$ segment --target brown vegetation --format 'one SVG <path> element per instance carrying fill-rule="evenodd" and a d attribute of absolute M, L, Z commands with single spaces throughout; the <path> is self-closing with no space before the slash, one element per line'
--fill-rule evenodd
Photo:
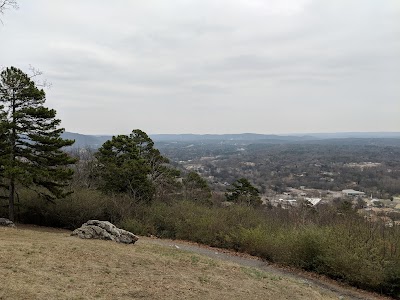
<path fill-rule="evenodd" d="M 2 242 L 0 250 L 0 299 L 137 299 L 259 299 L 337 299 L 333 294 L 313 289 L 303 282 L 290 278 L 280 277 L 252 268 L 244 268 L 232 263 L 218 261 L 202 256 L 149 243 L 141 239 L 133 246 L 118 244 L 110 241 L 84 240 L 71 236 L 69 231 L 41 228 L 28 228 L 21 229 L 0 228 L 0 238 Z"/>
<path fill-rule="evenodd" d="M 338 207 L 322 206 L 318 208 L 302 206 L 289 210 L 276 208 L 264 209 L 235 205 L 228 207 L 198 203 L 194 201 L 177 201 L 145 203 L 135 203 L 127 196 L 105 196 L 99 192 L 84 190 L 75 193 L 66 199 L 58 201 L 54 204 L 36 199 L 28 193 L 21 196 L 20 222 L 74 229 L 89 219 L 110 220 L 118 226 L 140 235 L 152 235 L 160 237 L 187 240 L 218 247 L 226 248 L 248 253 L 277 263 L 323 274 L 358 287 L 397 297 L 400 297 L 400 227 L 386 228 L 382 222 L 370 222 L 361 217 L 349 206 L 343 205 Z"/>

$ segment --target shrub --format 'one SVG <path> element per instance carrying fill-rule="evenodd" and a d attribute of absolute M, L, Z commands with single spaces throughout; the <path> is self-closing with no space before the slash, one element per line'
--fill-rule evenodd
<path fill-rule="evenodd" d="M 274 262 L 317 272 L 359 287 L 376 291 L 399 297 L 400 289 L 400 227 L 386 228 L 383 224 L 366 222 L 355 214 L 338 215 L 333 213 L 330 217 L 324 212 L 297 210 L 270 209 L 262 210 L 247 206 L 235 205 L 228 207 L 212 206 L 191 201 L 171 201 L 167 202 L 155 201 L 151 203 L 137 202 L 126 196 L 106 196 L 94 190 L 79 190 L 65 199 L 50 203 L 40 199 L 30 191 L 25 191 L 20 195 L 19 216 L 21 222 L 50 226 L 55 226 L 73 229 L 90 219 L 110 220 L 119 226 L 136 234 L 189 240 L 213 246 L 233 249 L 259 256 Z"/>
<path fill-rule="evenodd" d="M 53 203 L 39 197 L 33 192 L 25 189 L 20 195 L 20 201 L 18 204 L 17 212 L 18 222 L 33 224 L 44 226 L 60 227 L 70 229 L 74 229 L 78 227 L 83 223 L 90 219 L 107 219 L 105 208 L 108 200 L 105 196 L 98 192 L 93 190 L 81 190 L 74 193 L 63 199 L 56 199 Z"/>
<path fill-rule="evenodd" d="M 288 264 L 296 266 L 305 269 L 305 270 L 316 271 L 320 270 L 323 259 L 325 249 L 326 245 L 326 233 L 324 228 L 318 228 L 312 225 L 308 225 L 298 229 L 292 230 L 288 235 L 292 236 L 289 247 L 290 251 L 290 256 L 287 262 Z"/>

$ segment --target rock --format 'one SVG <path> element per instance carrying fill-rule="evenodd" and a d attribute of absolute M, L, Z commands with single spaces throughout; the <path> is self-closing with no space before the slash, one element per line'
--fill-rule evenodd
<path fill-rule="evenodd" d="M 11 221 L 8 219 L 4 218 L 0 218 L 0 226 L 13 227 L 15 227 L 15 224 Z"/>
<path fill-rule="evenodd" d="M 84 239 L 96 239 L 111 240 L 117 242 L 128 244 L 134 244 L 138 239 L 138 237 L 132 233 L 128 231 L 118 228 L 110 222 L 106 221 L 92 220 L 87 221 L 89 222 L 84 223 L 81 227 L 74 230 L 71 235 L 73 236 L 77 236 Z"/>

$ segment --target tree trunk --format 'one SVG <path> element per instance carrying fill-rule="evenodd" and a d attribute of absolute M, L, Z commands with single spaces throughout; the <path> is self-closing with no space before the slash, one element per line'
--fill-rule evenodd
<path fill-rule="evenodd" d="M 15 192 L 15 179 L 13 174 L 12 174 L 10 179 L 9 190 L 9 218 L 13 223 L 15 220 L 15 216 L 14 212 L 15 212 L 14 206 Z M 15 139 L 14 137 L 15 131 L 14 127 L 13 130 L 13 135 L 11 138 L 13 144 L 11 153 L 11 157 L 12 167 L 16 166 L 15 165 Z"/>
<path fill-rule="evenodd" d="M 13 177 L 10 181 L 9 192 L 9 218 L 13 223 L 15 220 L 15 216 L 14 212 L 15 212 L 14 204 L 15 190 L 15 186 L 14 179 Z"/>
<path fill-rule="evenodd" d="M 12 169 L 13 168 L 15 167 L 16 157 L 16 141 L 17 137 L 16 126 L 16 122 L 15 118 L 16 108 L 15 91 L 13 91 L 12 108 L 12 133 L 10 138 L 11 142 L 11 151 L 10 156 Z M 14 215 L 15 210 L 14 206 L 15 188 L 15 179 L 14 174 L 11 174 L 9 189 L 9 218 L 13 223 L 15 220 L 15 213 Z"/>

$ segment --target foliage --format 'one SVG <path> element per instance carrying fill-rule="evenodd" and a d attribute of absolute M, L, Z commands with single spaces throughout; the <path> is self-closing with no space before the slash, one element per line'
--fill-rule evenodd
<path fill-rule="evenodd" d="M 57 201 L 53 204 L 43 201 L 29 201 L 34 195 L 28 191 L 21 193 L 21 221 L 50 226 L 59 226 L 73 229 L 91 218 L 109 220 L 118 225 L 137 234 L 189 240 L 213 246 L 227 248 L 249 253 L 277 263 L 301 268 L 320 273 L 365 289 L 373 290 L 393 296 L 400 297 L 400 227 L 387 228 L 383 224 L 367 222 L 355 214 L 339 214 L 331 208 L 328 214 L 326 208 L 315 211 L 304 220 L 305 208 L 301 207 L 288 210 L 275 208 L 264 210 L 245 205 L 233 205 L 229 207 L 210 206 L 199 202 L 182 200 L 169 202 L 155 201 L 149 203 L 132 201 L 123 195 L 112 197 L 104 195 L 98 191 L 82 189 L 77 191 L 62 201 Z"/>
<path fill-rule="evenodd" d="M 345 139 L 347 140 L 314 141 L 309 143 L 287 144 L 276 142 L 269 144 L 262 144 L 262 141 L 245 144 L 240 149 L 232 142 L 226 141 L 222 142 L 218 141 L 204 143 L 196 142 L 159 143 L 158 146 L 162 153 L 174 161 L 182 161 L 183 166 L 190 164 L 198 164 L 202 166 L 201 176 L 212 176 L 217 183 L 232 182 L 238 178 L 245 177 L 263 192 L 274 190 L 279 193 L 285 192 L 287 187 L 303 187 L 327 190 L 340 190 L 351 188 L 362 191 L 368 195 L 372 193 L 374 197 L 383 199 L 400 193 L 400 139 L 368 139 L 360 141 L 360 139 Z M 218 184 L 213 187 L 222 189 L 223 185 Z M 203 160 L 202 157 L 213 157 L 209 160 Z M 369 166 L 364 162 L 370 162 L 375 163 Z M 361 144 L 352 145 L 350 141 Z"/>
<path fill-rule="evenodd" d="M 86 189 L 80 189 L 62 199 L 57 199 L 52 202 L 47 201 L 39 197 L 30 190 L 21 190 L 18 211 L 19 218 L 22 222 L 30 224 L 35 224 L 43 226 L 59 227 L 69 229 L 74 229 L 91 219 L 98 219 L 103 220 L 109 218 L 109 211 L 112 205 L 111 199 L 107 197 L 98 191 Z"/>
<path fill-rule="evenodd" d="M 129 136 L 125 135 L 114 136 L 111 140 L 105 142 L 95 155 L 97 159 L 98 163 L 96 174 L 99 179 L 99 188 L 104 192 L 109 194 L 116 193 L 128 193 L 132 198 L 147 202 L 153 199 L 157 191 L 157 187 L 162 185 L 169 184 L 180 173 L 168 166 L 169 160 L 161 155 L 159 151 L 155 149 L 153 141 L 142 130 L 133 130 Z"/>
<path fill-rule="evenodd" d="M 189 172 L 183 180 L 183 184 L 185 193 L 185 199 L 188 200 L 194 200 L 203 201 L 207 202 L 211 197 L 211 190 L 206 180 L 200 176 L 197 172 L 191 171 L 193 172 Z"/>
<path fill-rule="evenodd" d="M 232 184 L 232 187 L 227 189 L 226 196 L 226 200 L 239 203 L 243 203 L 249 206 L 258 206 L 261 204 L 261 200 L 258 189 L 253 186 L 246 178 L 240 178 Z"/>
<path fill-rule="evenodd" d="M 63 140 L 60 136 L 65 130 L 59 127 L 61 121 L 56 118 L 56 111 L 43 106 L 46 100 L 44 91 L 37 88 L 34 82 L 25 73 L 14 67 L 6 68 L 1 74 L 0 91 L 1 142 L 0 160 L 3 178 L 2 187 L 8 189 L 9 199 L 9 218 L 14 220 L 14 200 L 17 184 L 31 188 L 48 200 L 65 197 L 67 194 L 64 190 L 72 176 L 73 172 L 67 167 L 76 161 L 62 151 L 62 148 L 73 144 L 73 140 Z"/>
<path fill-rule="evenodd" d="M 96 187 L 97 182 L 94 178 L 94 175 L 96 167 L 96 160 L 94 157 L 95 150 L 88 148 L 69 148 L 67 151 L 70 156 L 74 157 L 78 161 L 71 167 L 74 171 L 73 178 L 71 182 L 71 187 L 75 189 L 86 188 L 91 189 L 89 188 Z"/>
<path fill-rule="evenodd" d="M 379 223 L 367 223 L 356 215 L 349 215 L 345 218 L 341 215 L 332 215 L 329 221 L 325 220 L 321 224 L 319 215 L 325 212 L 317 212 L 314 221 L 305 224 L 301 219 L 303 215 L 294 210 L 290 212 L 276 208 L 264 211 L 250 207 L 238 205 L 227 207 L 211 207 L 190 201 L 178 201 L 170 204 L 155 202 L 150 206 L 140 206 L 130 218 L 124 220 L 121 224 L 128 229 L 161 237 L 183 239 L 219 247 L 234 249 L 256 255 L 274 262 L 297 267 L 327 275 L 365 289 L 369 289 L 393 295 L 400 296 L 400 288 L 397 281 L 400 276 L 399 260 L 400 236 L 399 227 L 387 228 Z"/>

